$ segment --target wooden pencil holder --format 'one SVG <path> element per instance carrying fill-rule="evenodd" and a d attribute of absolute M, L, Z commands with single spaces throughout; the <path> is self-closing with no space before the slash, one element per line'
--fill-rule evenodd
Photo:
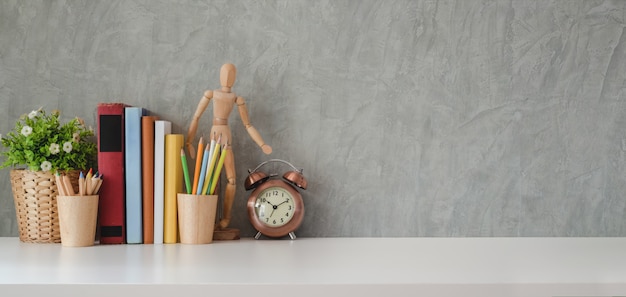
<path fill-rule="evenodd" d="M 207 244 L 213 242 L 213 234 L 215 223 L 218 195 L 196 195 L 179 193 L 177 196 L 178 216 L 178 223 L 181 243 L 186 244 Z"/>
<path fill-rule="evenodd" d="M 59 220 L 61 236 L 61 243 L 63 246 L 78 247 L 93 246 L 95 239 L 99 195 L 78 196 L 58 196 L 58 204 Z"/>

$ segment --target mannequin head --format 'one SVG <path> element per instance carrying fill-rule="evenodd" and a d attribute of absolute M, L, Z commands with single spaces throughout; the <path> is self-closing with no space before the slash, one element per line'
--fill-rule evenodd
<path fill-rule="evenodd" d="M 220 70 L 220 83 L 222 87 L 223 88 L 227 88 L 229 89 L 234 85 L 236 76 L 236 69 L 234 65 L 229 63 L 227 63 L 222 66 Z"/>

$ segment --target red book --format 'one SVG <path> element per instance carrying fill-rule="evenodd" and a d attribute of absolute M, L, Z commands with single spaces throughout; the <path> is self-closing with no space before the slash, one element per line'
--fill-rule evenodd
<path fill-rule="evenodd" d="M 98 226 L 99 230 L 101 244 L 121 244 L 125 243 L 126 230 L 125 229 L 125 187 L 124 164 L 124 109 L 127 105 L 120 103 L 99 103 L 97 108 L 98 144 L 98 171 L 103 177 L 102 185 L 99 191 L 99 206 L 98 210 L 99 222 Z"/>

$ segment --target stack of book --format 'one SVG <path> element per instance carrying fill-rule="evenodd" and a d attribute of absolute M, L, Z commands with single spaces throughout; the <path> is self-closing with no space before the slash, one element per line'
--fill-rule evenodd
<path fill-rule="evenodd" d="M 172 122 L 148 114 L 144 108 L 131 106 L 121 103 L 100 103 L 97 108 L 98 142 L 98 172 L 108 180 L 100 188 L 99 217 L 98 231 L 101 244 L 129 244 L 174 243 L 178 241 L 176 194 L 183 192 L 183 172 L 180 154 L 184 141 L 183 134 L 172 134 Z"/>

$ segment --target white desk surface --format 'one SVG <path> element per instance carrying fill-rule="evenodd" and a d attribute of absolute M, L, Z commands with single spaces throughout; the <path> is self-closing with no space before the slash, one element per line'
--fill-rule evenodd
<path fill-rule="evenodd" d="M 163 245 L 99 245 L 79 248 L 63 247 L 59 244 L 43 244 L 21 243 L 18 238 L 0 238 L 0 291 L 23 296 L 221 296 L 245 296 L 249 294 L 256 296 L 462 296 L 626 296 L 626 238 L 299 238 L 295 240 L 243 239 L 236 241 L 225 241 L 204 245 L 167 244 Z"/>

